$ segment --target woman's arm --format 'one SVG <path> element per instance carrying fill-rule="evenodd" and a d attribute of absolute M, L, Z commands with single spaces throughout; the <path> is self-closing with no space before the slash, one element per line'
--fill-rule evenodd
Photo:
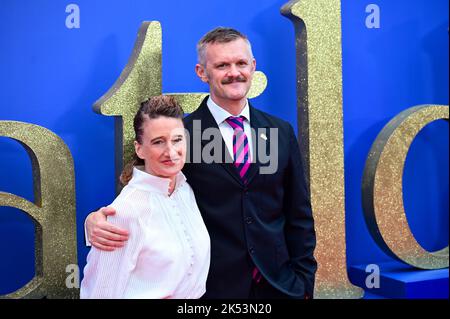
<path fill-rule="evenodd" d="M 117 214 L 108 218 L 111 224 L 129 231 L 130 237 L 123 247 L 119 248 L 114 251 L 105 251 L 92 247 L 87 260 L 88 262 L 84 270 L 84 277 L 81 285 L 80 298 L 93 298 L 97 299 L 102 298 L 123 298 L 124 293 L 131 273 L 136 265 L 137 258 L 142 246 L 144 237 L 143 230 L 140 226 L 139 219 L 131 204 L 123 200 L 117 200 L 110 206 L 115 207 Z"/>

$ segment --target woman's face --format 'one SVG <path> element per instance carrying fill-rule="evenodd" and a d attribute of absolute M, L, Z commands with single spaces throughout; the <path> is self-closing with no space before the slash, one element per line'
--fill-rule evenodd
<path fill-rule="evenodd" d="M 148 118 L 144 121 L 143 128 L 142 144 L 135 141 L 135 149 L 137 156 L 145 161 L 145 170 L 146 172 L 159 177 L 168 178 L 175 177 L 184 166 L 186 153 L 186 142 L 183 123 L 181 119 L 161 116 L 155 119 Z"/>

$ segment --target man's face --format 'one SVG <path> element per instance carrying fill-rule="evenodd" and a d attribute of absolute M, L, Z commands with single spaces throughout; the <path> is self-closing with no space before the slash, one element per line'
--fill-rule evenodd
<path fill-rule="evenodd" d="M 256 64 L 255 60 L 252 56 L 247 42 L 243 39 L 239 39 L 226 43 L 218 43 L 208 44 L 206 48 L 204 65 L 196 64 L 196 72 L 203 82 L 208 83 L 210 87 L 210 93 L 213 100 L 220 105 L 227 105 L 227 103 L 241 101 L 245 100 L 247 94 L 250 88 L 253 75 L 255 71 Z"/>

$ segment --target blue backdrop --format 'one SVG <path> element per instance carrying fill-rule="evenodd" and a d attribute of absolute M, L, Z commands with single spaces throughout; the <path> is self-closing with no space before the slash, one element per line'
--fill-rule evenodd
<path fill-rule="evenodd" d="M 113 118 L 101 116 L 92 112 L 92 104 L 109 89 L 121 73 L 131 53 L 141 21 L 157 20 L 161 22 L 163 33 L 163 93 L 208 91 L 193 72 L 196 61 L 195 44 L 204 33 L 219 25 L 235 27 L 250 36 L 258 68 L 268 76 L 268 86 L 261 96 L 253 100 L 253 104 L 290 122 L 296 128 L 295 36 L 292 23 L 279 13 L 286 0 L 147 1 L 143 0 L 116 1 L 96 0 L 59 1 L 45 0 L 1 0 L 0 8 L 0 120 L 16 120 L 44 126 L 62 138 L 68 146 L 74 159 L 76 180 L 78 254 L 79 265 L 83 269 L 88 250 L 84 245 L 83 221 L 90 211 L 110 203 L 114 197 L 114 129 Z M 369 150 L 377 135 L 388 121 L 403 110 L 419 104 L 449 104 L 448 0 L 342 0 L 344 135 L 348 266 L 385 262 L 390 260 L 371 239 L 364 221 L 361 200 L 361 183 L 364 165 Z M 448 166 L 449 160 L 448 122 L 440 121 L 427 126 L 416 138 L 408 155 L 404 175 L 404 197 L 407 214 L 413 233 L 424 248 L 435 250 L 448 246 L 449 178 Z M 34 234 L 32 220 L 17 209 L 0 207 L 0 294 L 11 292 L 23 286 L 34 276 Z M 31 163 L 24 149 L 16 142 L 0 136 L 0 189 L 33 201 Z M 78 5 L 80 12 L 80 28 L 66 28 L 66 7 L 72 3 Z M 374 2 L 380 9 L 380 28 L 368 28 L 366 7 Z"/>

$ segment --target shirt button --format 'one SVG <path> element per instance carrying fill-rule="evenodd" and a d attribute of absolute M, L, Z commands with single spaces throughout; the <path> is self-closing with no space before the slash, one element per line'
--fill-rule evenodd
<path fill-rule="evenodd" d="M 253 218 L 251 217 L 246 217 L 245 220 L 246 223 L 249 224 L 253 223 Z"/>
<path fill-rule="evenodd" d="M 249 250 L 250 254 L 254 254 L 255 253 L 255 249 L 252 247 L 250 247 Z"/>

